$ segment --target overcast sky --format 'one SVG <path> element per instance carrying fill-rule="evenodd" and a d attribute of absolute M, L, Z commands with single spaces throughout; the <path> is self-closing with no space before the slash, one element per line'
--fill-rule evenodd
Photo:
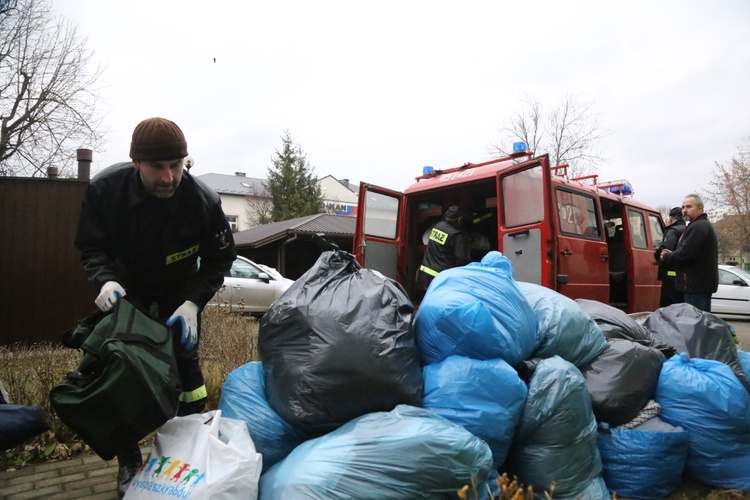
<path fill-rule="evenodd" d="M 609 161 L 598 168 L 601 181 L 625 177 L 633 184 L 637 198 L 652 205 L 679 205 L 685 193 L 706 191 L 716 161 L 727 162 L 750 130 L 750 0 L 506 1 L 332 1 L 286 0 L 242 1 L 138 0 L 105 3 L 100 0 L 57 0 L 54 7 L 76 24 L 105 70 L 101 81 L 108 141 L 105 151 L 94 151 L 94 172 L 128 157 L 130 134 L 139 120 L 158 115 L 174 120 L 184 130 L 195 165 L 192 174 L 246 172 L 247 176 L 263 178 L 286 129 L 302 148 L 319 177 L 327 175 L 404 190 L 426 165 L 447 168 L 488 160 L 489 145 L 497 142 L 500 125 L 526 95 L 535 96 L 547 106 L 555 106 L 566 91 L 580 101 L 593 103 L 602 129 L 612 131 L 599 146 Z"/>

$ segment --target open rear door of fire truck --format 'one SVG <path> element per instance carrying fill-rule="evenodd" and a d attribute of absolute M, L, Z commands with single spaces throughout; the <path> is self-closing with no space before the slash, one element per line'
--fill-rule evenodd
<path fill-rule="evenodd" d="M 497 202 L 498 218 L 498 237 L 499 249 L 513 264 L 514 276 L 517 281 L 531 282 L 555 289 L 555 261 L 556 249 L 554 225 L 551 209 L 551 175 L 548 158 L 546 155 L 499 171 L 496 176 L 498 198 Z"/>
<path fill-rule="evenodd" d="M 398 248 L 402 243 L 399 229 L 404 213 L 404 195 L 399 192 L 361 182 L 359 192 L 357 220 L 353 247 L 356 258 L 363 267 L 376 270 L 386 276 L 403 283 L 403 271 L 398 269 Z"/>

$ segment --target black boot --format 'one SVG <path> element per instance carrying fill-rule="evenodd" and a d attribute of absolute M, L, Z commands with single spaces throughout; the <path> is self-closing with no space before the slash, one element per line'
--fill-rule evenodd
<path fill-rule="evenodd" d="M 132 480 L 143 464 L 141 451 L 136 442 L 132 448 L 122 452 L 117 455 L 118 462 L 117 489 L 119 498 L 123 498 Z"/>
<path fill-rule="evenodd" d="M 180 402 L 178 408 L 176 416 L 185 416 L 193 414 L 201 413 L 205 408 L 206 398 L 189 403 Z"/>

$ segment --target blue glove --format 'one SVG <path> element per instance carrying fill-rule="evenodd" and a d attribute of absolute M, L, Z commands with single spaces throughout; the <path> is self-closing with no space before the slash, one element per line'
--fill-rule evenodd
<path fill-rule="evenodd" d="M 166 323 L 167 327 L 179 323 L 181 330 L 181 341 L 187 350 L 193 350 L 197 345 L 198 329 L 197 331 L 198 319 L 198 313 L 199 309 L 197 305 L 190 301 L 185 301 L 172 315 Z"/>
<path fill-rule="evenodd" d="M 102 311 L 105 312 L 111 310 L 116 302 L 122 297 L 126 295 L 126 292 L 120 284 L 114 281 L 108 281 L 102 286 L 99 294 L 95 301 L 96 306 Z"/>

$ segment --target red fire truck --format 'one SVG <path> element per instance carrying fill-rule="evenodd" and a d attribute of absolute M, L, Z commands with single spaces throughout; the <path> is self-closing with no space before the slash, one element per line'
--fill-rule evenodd
<path fill-rule="evenodd" d="M 572 298 L 587 298 L 610 304 L 627 312 L 652 311 L 658 308 L 660 291 L 654 249 L 662 242 L 664 225 L 658 211 L 632 198 L 632 186 L 626 181 L 599 183 L 596 175 L 575 179 L 567 178 L 567 165 L 551 166 L 547 155 L 537 157 L 522 151 L 505 158 L 441 170 L 425 167 L 422 175 L 402 193 L 364 183 L 360 185 L 354 248 L 357 259 L 365 267 L 375 269 L 401 283 L 417 306 L 425 291 L 417 288 L 416 278 L 426 247 L 428 232 L 449 206 L 456 205 L 471 216 L 472 223 L 467 231 L 473 259 L 478 261 L 490 250 L 500 250 L 512 263 L 516 280 L 540 284 Z"/>

